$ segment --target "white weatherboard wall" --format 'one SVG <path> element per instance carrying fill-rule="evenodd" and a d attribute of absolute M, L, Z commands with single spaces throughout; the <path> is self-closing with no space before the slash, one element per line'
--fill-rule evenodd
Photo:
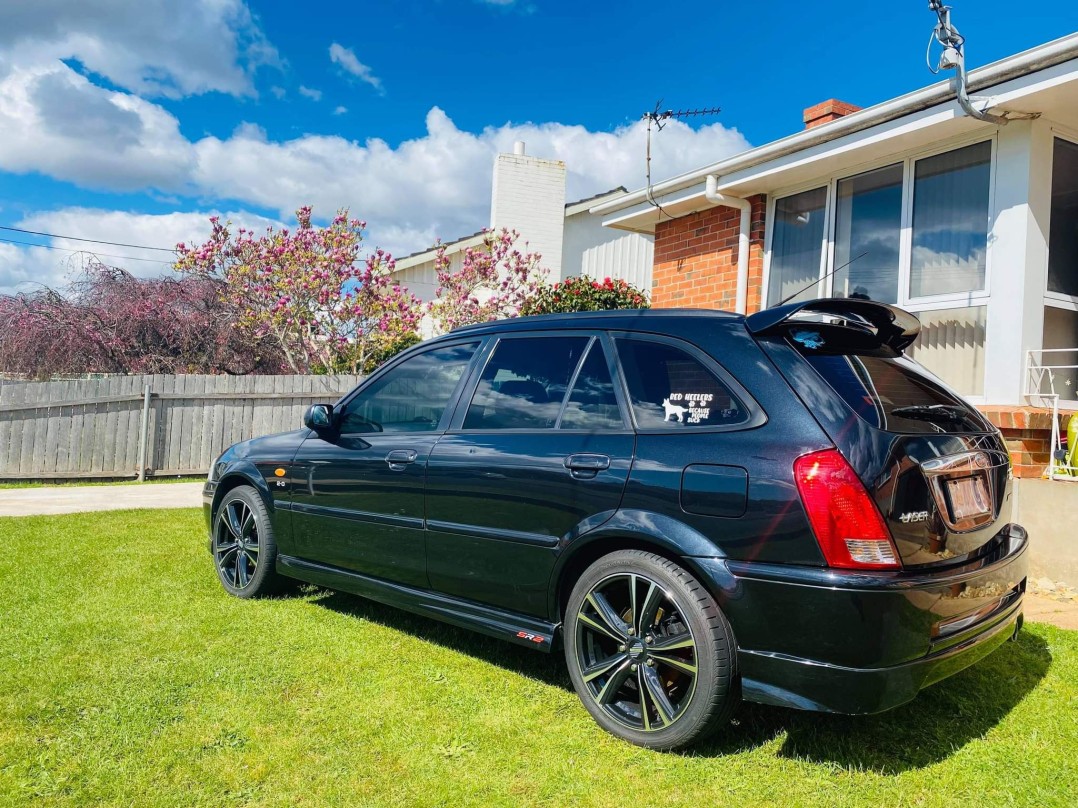
<path fill-rule="evenodd" d="M 498 232 L 503 228 L 519 231 L 522 240 L 527 242 L 526 250 L 541 253 L 543 266 L 549 269 L 551 279 L 560 279 L 562 274 L 563 231 L 565 220 L 566 167 L 563 161 L 546 160 L 521 154 L 499 154 L 496 158 L 492 185 L 491 228 Z"/>
<path fill-rule="evenodd" d="M 645 291 L 651 292 L 654 240 L 652 236 L 615 230 L 603 226 L 601 217 L 584 210 L 579 213 L 566 216 L 565 221 L 561 269 L 561 278 L 582 275 L 601 280 L 607 277 L 624 280 Z"/>

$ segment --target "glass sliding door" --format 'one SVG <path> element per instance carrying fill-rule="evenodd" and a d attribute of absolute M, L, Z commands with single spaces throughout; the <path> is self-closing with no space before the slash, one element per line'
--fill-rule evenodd
<path fill-rule="evenodd" d="M 1048 292 L 1078 297 L 1078 144 L 1056 138 L 1054 145 L 1048 274 Z"/>
<path fill-rule="evenodd" d="M 819 279 L 825 231 L 825 220 L 827 189 L 823 187 L 777 199 L 774 211 L 768 296 L 768 305 L 773 306 L 802 289 L 793 300 L 808 300 L 818 296 L 817 287 L 812 281 Z"/>
<path fill-rule="evenodd" d="M 898 302 L 898 279 L 900 255 L 903 167 L 902 162 L 841 180 L 837 183 L 836 196 L 835 242 L 834 267 L 839 268 L 833 275 L 833 296 L 858 298 L 890 303 Z"/>
<path fill-rule="evenodd" d="M 914 171 L 911 266 L 909 296 L 914 298 L 984 290 L 990 210 L 991 143 L 987 141 L 916 161 Z"/>

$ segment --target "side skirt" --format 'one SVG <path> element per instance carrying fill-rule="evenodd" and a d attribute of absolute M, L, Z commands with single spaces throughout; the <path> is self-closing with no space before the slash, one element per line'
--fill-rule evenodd
<path fill-rule="evenodd" d="M 482 605 L 447 595 L 394 583 L 353 572 L 280 554 L 275 565 L 280 574 L 330 589 L 353 593 L 395 607 L 545 652 L 550 652 L 559 626 L 533 617 Z"/>

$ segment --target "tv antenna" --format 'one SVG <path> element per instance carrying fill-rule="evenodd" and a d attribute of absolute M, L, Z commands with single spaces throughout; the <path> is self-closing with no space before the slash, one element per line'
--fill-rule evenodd
<path fill-rule="evenodd" d="M 646 198 L 660 212 L 660 216 L 665 215 L 669 218 L 674 218 L 667 213 L 655 199 L 652 191 L 651 168 L 651 143 L 653 126 L 657 132 L 662 130 L 670 119 L 681 119 L 702 116 L 711 116 L 718 115 L 722 109 L 717 107 L 676 110 L 662 110 L 663 99 L 659 99 L 653 110 L 642 114 L 641 119 L 646 121 Z"/>

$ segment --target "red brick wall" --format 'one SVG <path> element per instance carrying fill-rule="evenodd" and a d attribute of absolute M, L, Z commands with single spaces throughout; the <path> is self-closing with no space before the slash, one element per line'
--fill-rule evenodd
<path fill-rule="evenodd" d="M 983 405 L 978 407 L 995 426 L 1000 427 L 1011 457 L 1013 475 L 1020 478 L 1041 477 L 1051 460 L 1052 447 L 1051 442 L 1051 409 L 1036 407 Z M 1065 436 L 1069 419 L 1075 414 L 1068 412 L 1060 412 L 1060 432 Z"/>
<path fill-rule="evenodd" d="M 734 311 L 736 302 L 738 246 L 740 211 L 734 208 L 717 207 L 658 224 L 656 228 L 652 289 L 652 305 L 659 308 L 706 308 Z M 766 211 L 766 196 L 758 195 L 748 199 L 752 203 L 748 276 L 747 304 L 749 313 L 760 310 L 763 273 L 764 226 Z"/>

